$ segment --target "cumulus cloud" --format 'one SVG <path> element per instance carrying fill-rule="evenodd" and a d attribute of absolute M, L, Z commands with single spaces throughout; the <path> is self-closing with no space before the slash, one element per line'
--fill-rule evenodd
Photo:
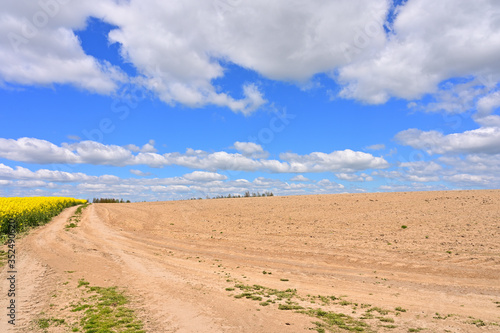
<path fill-rule="evenodd" d="M 182 176 L 186 179 L 199 182 L 203 182 L 221 180 L 226 180 L 227 176 L 212 172 L 196 171 L 193 172 Z"/>
<path fill-rule="evenodd" d="M 132 169 L 128 171 L 131 171 L 129 172 L 137 176 L 144 177 L 150 176 L 153 175 L 149 172 L 144 172 L 140 170 Z"/>
<path fill-rule="evenodd" d="M 437 131 L 423 131 L 416 129 L 409 129 L 398 133 L 395 137 L 400 143 L 418 149 L 422 149 L 431 154 L 462 153 L 477 153 L 496 154 L 500 153 L 500 127 L 482 127 L 477 129 L 466 131 L 462 133 L 455 133 L 446 135 Z"/>
<path fill-rule="evenodd" d="M 488 73 L 494 82 L 498 82 L 500 75 L 500 66 L 496 59 L 500 51 L 500 7 L 498 3 L 487 0 L 481 0 L 473 4 L 466 0 L 446 0 L 437 2 L 430 0 L 412 0 L 399 7 L 391 31 L 384 46 L 373 56 L 352 63 L 339 69 L 337 80 L 344 85 L 339 96 L 377 104 L 384 103 L 392 96 L 408 99 L 417 99 L 425 94 L 438 92 L 440 83 L 448 79 L 460 77 L 464 78 L 473 77 L 485 82 L 484 78 Z M 476 89 L 462 89 L 453 95 L 445 86 L 439 102 L 428 108 L 443 109 L 448 112 L 459 112 L 474 104 Z"/>
<path fill-rule="evenodd" d="M 374 151 L 378 150 L 382 150 L 386 148 L 385 144 L 376 144 L 368 146 L 365 148 L 369 150 L 374 150 Z"/>
<path fill-rule="evenodd" d="M 334 175 L 339 179 L 349 181 L 360 181 L 358 182 L 367 181 L 372 181 L 373 179 L 373 177 L 365 173 L 358 174 L 350 173 L 339 173 Z"/>
<path fill-rule="evenodd" d="M 22 162 L 43 164 L 52 163 L 78 163 L 78 156 L 73 152 L 66 148 L 57 146 L 45 140 L 24 137 L 16 140 L 0 138 L 0 156 L 10 160 Z"/>
<path fill-rule="evenodd" d="M 63 171 L 55 170 L 41 169 L 36 171 L 32 171 L 26 168 L 18 166 L 16 168 L 12 168 L 4 164 L 0 163 L 0 179 L 9 180 L 17 179 L 20 180 L 39 180 L 57 182 L 71 182 L 94 181 L 104 181 L 106 177 L 89 176 L 83 173 L 72 173 Z"/>
<path fill-rule="evenodd" d="M 294 172 L 309 172 L 342 171 L 349 172 L 370 169 L 378 169 L 387 168 L 389 165 L 387 161 L 381 157 L 374 157 L 373 155 L 366 153 L 347 149 L 342 151 L 335 151 L 331 153 L 314 152 L 306 155 L 300 155 L 293 153 L 283 153 L 279 155 L 281 159 L 290 163 L 290 169 Z"/>
<path fill-rule="evenodd" d="M 311 180 L 306 177 L 302 175 L 297 175 L 293 177 L 289 180 L 293 181 L 302 182 L 307 182 Z"/>
<path fill-rule="evenodd" d="M 234 143 L 234 148 L 245 156 L 248 156 L 256 158 L 265 158 L 269 156 L 269 153 L 264 151 L 261 145 L 255 143 L 249 142 L 240 142 L 238 141 Z"/>
<path fill-rule="evenodd" d="M 305 155 L 300 155 L 293 153 L 286 153 L 280 154 L 281 161 L 250 157 L 243 154 L 221 151 L 210 153 L 201 150 L 187 149 L 185 153 L 174 152 L 162 154 L 147 152 L 139 152 L 134 154 L 132 150 L 116 145 L 106 145 L 93 141 L 85 141 L 70 144 L 64 143 L 59 147 L 47 141 L 34 138 L 6 139 L 0 139 L 0 157 L 15 161 L 40 164 L 60 163 L 122 166 L 145 165 L 157 168 L 174 165 L 214 172 L 218 170 L 253 171 L 263 171 L 275 173 L 334 172 L 349 172 L 370 169 L 388 168 L 389 164 L 384 158 L 371 155 L 367 153 L 348 150 L 326 153 L 316 152 Z M 247 154 L 267 155 L 259 145 L 239 142 L 234 145 Z"/>
<path fill-rule="evenodd" d="M 143 146 L 140 150 L 141 152 L 146 153 L 156 153 L 158 150 L 154 147 L 155 143 L 155 140 L 149 140 L 149 142 L 144 145 Z"/>
<path fill-rule="evenodd" d="M 82 2 L 50 1 L 38 1 L 20 2 L 12 1 L 3 3 L 0 24 L 0 35 L 5 36 L 0 41 L 0 82 L 27 85 L 37 85 L 70 84 L 89 91 L 105 94 L 113 92 L 117 87 L 117 83 L 126 80 L 125 75 L 118 68 L 105 61 L 100 61 L 85 53 L 78 38 L 73 30 L 83 29 L 89 16 L 102 17 L 102 13 L 111 1 L 99 1 L 91 0 Z"/>
<path fill-rule="evenodd" d="M 478 77 L 488 74 L 492 74 L 496 83 L 500 77 L 500 65 L 496 59 L 500 51 L 500 7 L 498 3 L 487 0 L 480 0 L 473 3 L 466 0 L 445 0 L 437 2 L 430 0 L 412 0 L 399 7 L 391 31 L 384 46 L 374 55 L 340 68 L 337 78 L 344 86 L 341 91 L 340 96 L 378 104 L 385 102 L 392 96 L 408 99 L 417 99 L 427 93 L 433 93 L 437 91 L 439 83 L 450 78 L 461 77 Z"/>
<path fill-rule="evenodd" d="M 348 61 L 340 45 L 352 43 L 357 36 L 357 30 L 364 28 L 367 22 L 377 22 L 377 28 L 381 28 L 389 6 L 386 0 L 353 2 L 346 0 L 333 2 L 313 1 L 308 2 L 279 0 L 270 4 L 262 0 L 234 4 L 202 1 L 198 0 L 164 2 L 156 0 L 142 1 L 132 0 L 117 7 L 106 19 L 119 27 L 109 35 L 112 40 L 121 43 L 123 54 L 143 70 L 153 71 L 152 64 L 158 64 L 171 81 L 186 82 L 197 80 L 203 83 L 222 75 L 223 70 L 216 58 L 227 59 L 246 68 L 251 68 L 272 79 L 303 81 L 317 73 L 329 70 Z M 368 48 L 373 44 L 381 44 L 385 38 L 382 33 L 366 43 Z M 176 56 L 173 60 L 165 55 Z"/>
<path fill-rule="evenodd" d="M 403 190 L 403 187 L 412 190 L 440 190 L 454 188 L 464 189 L 469 188 L 498 188 L 500 185 L 500 154 L 493 155 L 489 154 L 475 154 L 459 155 L 458 154 L 441 156 L 433 160 L 428 160 L 400 163 L 398 169 L 394 170 L 376 170 L 371 173 L 372 176 L 396 182 L 401 185 L 392 185 L 382 190 Z"/>
<path fill-rule="evenodd" d="M 311 79 L 320 72 L 329 75 L 341 86 L 339 96 L 377 104 L 384 103 L 391 97 L 417 99 L 426 94 L 436 94 L 436 100 L 424 108 L 432 111 L 461 112 L 474 106 L 478 98 L 497 92 L 496 85 L 500 79 L 500 65 L 497 59 L 500 52 L 500 6 L 496 1 L 480 0 L 472 2 L 468 0 L 413 0 L 405 2 L 394 9 L 394 22 L 386 22 L 393 2 L 386 0 L 293 1 L 285 0 L 266 1 L 262 0 L 231 2 L 227 1 L 181 0 L 134 0 L 126 1 L 104 0 L 72 1 L 53 0 L 24 2 L 10 1 L 2 5 L 0 34 L 5 37 L 0 42 L 0 84 L 43 85 L 68 84 L 97 93 L 110 94 L 123 82 L 132 82 L 153 91 L 163 101 L 170 104 L 178 103 L 192 107 L 201 107 L 209 104 L 227 107 L 233 111 L 248 115 L 266 104 L 265 94 L 255 81 L 241 83 L 242 98 L 234 98 L 225 88 L 214 83 L 226 74 L 226 64 L 232 63 L 273 80 L 295 82 L 301 87 L 311 86 Z M 114 25 L 107 37 L 110 43 L 118 43 L 123 58 L 137 69 L 138 76 L 130 79 L 115 65 L 86 54 L 74 31 L 85 29 L 90 16 Z M 451 88 L 440 84 L 454 78 L 474 78 L 474 84 L 458 84 Z M 478 107 L 489 108 L 486 99 Z"/>
<path fill-rule="evenodd" d="M 244 98 L 236 99 L 228 94 L 223 87 L 214 86 L 213 81 L 226 75 L 224 65 L 229 62 L 257 72 L 270 79 L 297 82 L 303 85 L 317 73 L 329 72 L 348 63 L 352 57 L 346 55 L 346 48 L 358 40 L 359 30 L 376 31 L 363 45 L 366 54 L 380 48 L 384 44 L 383 23 L 389 7 L 388 0 L 364 0 L 354 3 L 348 0 L 329 2 L 314 0 L 309 2 L 277 0 L 270 6 L 268 1 L 260 0 L 238 3 L 196 0 L 176 0 L 166 3 L 160 0 L 102 1 L 93 0 L 76 2 L 50 1 L 24 3 L 10 2 L 2 7 L 1 34 L 6 37 L 0 43 L 0 80 L 8 83 L 32 85 L 69 84 L 98 93 L 109 93 L 115 90 L 118 83 L 129 80 L 116 66 L 86 54 L 74 32 L 85 28 L 88 17 L 94 17 L 116 26 L 107 36 L 110 42 L 119 44 L 122 57 L 136 68 L 140 76 L 131 80 L 153 91 L 166 103 L 178 103 L 194 107 L 210 104 L 225 106 L 236 112 L 249 114 L 266 103 L 263 93 L 255 83 L 244 83 L 240 86 Z"/>

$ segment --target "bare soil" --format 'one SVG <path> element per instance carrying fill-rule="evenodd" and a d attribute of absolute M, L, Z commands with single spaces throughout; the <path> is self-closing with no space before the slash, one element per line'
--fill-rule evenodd
<path fill-rule="evenodd" d="M 67 307 L 85 293 L 77 285 L 79 278 L 101 287 L 117 286 L 130 297 L 132 307 L 149 332 L 307 332 L 318 327 L 313 323 L 320 320 L 292 310 L 279 310 L 277 302 L 263 307 L 259 301 L 233 297 L 241 292 L 234 284 L 257 285 L 280 290 L 296 290 L 296 301 L 299 305 L 348 315 L 366 322 L 372 332 L 406 332 L 421 329 L 425 332 L 500 332 L 500 190 L 353 194 L 227 199 L 119 204 L 93 204 L 86 208 L 77 228 L 65 228 L 75 208 L 68 209 L 48 224 L 17 240 L 17 310 L 16 331 L 8 324 L 6 314 L 0 318 L 0 331 L 44 332 L 35 322 L 40 318 L 65 318 L 67 323 L 76 323 L 79 317 Z M 0 308 L 7 309 L 7 269 L 6 265 L 1 270 Z M 51 325 L 45 332 L 70 332 L 70 325 Z M 366 318 L 367 310 L 374 307 L 389 310 L 384 316 L 372 310 L 372 318 Z M 336 300 L 326 304 L 313 296 L 335 296 Z M 407 312 L 395 311 L 397 307 Z"/>

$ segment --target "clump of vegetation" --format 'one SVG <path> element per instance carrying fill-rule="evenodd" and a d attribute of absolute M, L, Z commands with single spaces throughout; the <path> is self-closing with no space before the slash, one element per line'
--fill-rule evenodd
<path fill-rule="evenodd" d="M 2 250 L 0 250 L 0 267 L 2 267 L 5 263 L 6 260 L 8 256 L 8 253 Z"/>
<path fill-rule="evenodd" d="M 382 322 L 385 322 L 394 323 L 394 319 L 389 317 L 381 317 L 377 318 Z"/>
<path fill-rule="evenodd" d="M 369 313 L 372 312 L 374 312 L 375 311 L 382 315 L 386 315 L 391 311 L 383 309 L 379 307 L 372 307 L 365 311 Z"/>
<path fill-rule="evenodd" d="M 279 304 L 278 309 L 281 310 L 296 310 L 303 309 L 303 307 L 299 305 L 293 304 Z"/>
<path fill-rule="evenodd" d="M 71 216 L 68 221 L 70 223 L 65 226 L 65 227 L 67 230 L 71 228 L 74 228 L 78 226 L 78 224 L 81 220 L 82 213 L 85 208 L 91 204 L 87 202 L 86 202 L 82 205 L 78 206 L 74 214 L 74 215 Z"/>
<path fill-rule="evenodd" d="M 304 302 L 308 300 L 313 304 L 317 300 L 321 301 L 324 305 L 328 305 L 335 301 L 340 300 L 342 304 L 354 304 L 350 302 L 343 301 L 339 298 L 334 296 L 315 296 L 307 295 L 307 299 L 299 297 L 296 289 L 277 290 L 259 285 L 234 284 L 234 288 L 228 288 L 225 290 L 238 289 L 242 292 L 233 296 L 238 299 L 248 299 L 258 301 L 260 306 L 268 306 L 273 304 L 277 304 L 279 310 L 288 311 L 293 311 L 305 314 L 321 320 L 314 323 L 317 327 L 314 329 L 318 332 L 337 332 L 338 328 L 350 331 L 363 332 L 370 332 L 369 325 L 362 321 L 342 313 L 337 313 L 320 309 L 313 309 L 309 307 L 306 309 L 304 304 L 300 304 L 294 300 L 297 298 Z M 386 314 L 387 312 L 379 308 L 372 308 L 371 311 L 379 311 Z M 389 318 L 385 320 L 381 318 L 381 321 L 390 322 L 395 322 Z M 372 318 L 374 316 L 367 314 Z M 353 303 L 357 306 L 359 304 Z"/>
<path fill-rule="evenodd" d="M 303 311 L 298 311 L 300 312 L 319 319 L 322 321 L 313 323 L 317 326 L 316 330 L 319 332 L 325 332 L 325 328 L 330 331 L 334 331 L 337 327 L 348 331 L 365 332 L 369 327 L 367 323 L 357 320 L 350 316 L 341 313 L 337 313 L 330 311 L 324 311 L 320 309 L 311 309 Z"/>
<path fill-rule="evenodd" d="M 49 318 L 42 318 L 35 320 L 35 321 L 38 327 L 42 329 L 49 328 L 52 324 L 56 326 L 61 326 L 59 325 L 65 324 L 65 319 Z"/>
<path fill-rule="evenodd" d="M 111 287 L 105 288 L 93 286 L 89 286 L 89 283 L 83 280 L 79 280 L 79 286 L 85 286 L 89 293 L 94 293 L 90 297 L 82 299 L 79 303 L 72 305 L 72 311 L 77 312 L 85 310 L 80 321 L 80 325 L 84 332 L 126 332 L 143 333 L 143 323 L 135 317 L 134 311 L 126 307 L 128 300 L 123 293 L 117 290 L 117 287 Z"/>
<path fill-rule="evenodd" d="M 483 320 L 479 319 L 474 319 L 468 322 L 468 323 L 472 324 L 478 327 L 486 326 L 486 324 Z"/>
<path fill-rule="evenodd" d="M 90 283 L 84 280 L 85 279 L 80 279 L 78 282 L 78 286 L 76 287 L 80 288 L 82 286 L 86 286 L 90 284 Z"/>
<path fill-rule="evenodd" d="M 432 318 L 436 319 L 440 319 L 444 320 L 448 318 L 453 316 L 453 314 L 449 314 L 444 316 L 441 315 L 437 312 L 436 312 L 434 317 Z"/>
<path fill-rule="evenodd" d="M 409 228 L 405 225 L 402 225 L 401 228 L 404 229 Z"/>

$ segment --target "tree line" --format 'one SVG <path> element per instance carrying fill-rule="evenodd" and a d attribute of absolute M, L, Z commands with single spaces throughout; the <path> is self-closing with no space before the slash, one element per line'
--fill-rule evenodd
<path fill-rule="evenodd" d="M 123 199 L 107 198 L 93 198 L 92 201 L 92 203 L 130 203 L 130 200 L 128 200 L 124 201 Z"/>
<path fill-rule="evenodd" d="M 263 193 L 257 192 L 249 193 L 251 192 L 247 191 L 242 195 L 238 194 L 228 194 L 227 196 L 221 195 L 219 195 L 212 197 L 207 196 L 206 199 L 215 199 L 232 198 L 236 198 L 255 197 L 271 197 L 275 195 L 271 192 L 267 191 Z M 191 200 L 200 200 L 203 198 L 191 198 Z"/>

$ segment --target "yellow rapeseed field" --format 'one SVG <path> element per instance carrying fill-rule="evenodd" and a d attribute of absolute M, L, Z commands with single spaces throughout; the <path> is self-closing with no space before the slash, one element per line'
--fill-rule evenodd
<path fill-rule="evenodd" d="M 83 200 L 64 197 L 0 197 L 0 235 L 8 233 L 9 221 L 13 221 L 17 224 L 17 232 L 25 230 L 30 227 L 41 225 L 49 222 L 52 218 L 60 213 L 64 209 L 68 207 L 87 202 L 87 200 Z"/>

